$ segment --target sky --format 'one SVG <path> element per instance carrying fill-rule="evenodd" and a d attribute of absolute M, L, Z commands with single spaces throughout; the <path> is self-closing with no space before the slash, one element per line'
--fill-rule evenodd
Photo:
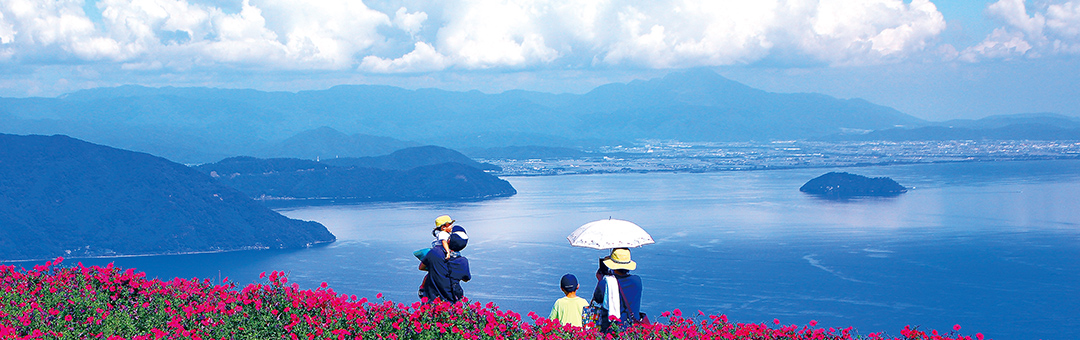
<path fill-rule="evenodd" d="M 1080 117 L 1080 0 L 999 0 L 995 1 L 925 0 L 449 0 L 0 0 L 0 97 L 52 97 L 82 89 L 131 84 L 150 86 L 197 86 L 285 91 L 319 90 L 342 84 L 373 84 L 493 93 L 516 89 L 561 93 L 583 93 L 602 84 L 653 78 L 688 68 L 707 68 L 739 82 L 773 92 L 818 92 L 842 98 L 862 98 L 927 120 L 976 119 L 992 115 L 1047 112 Z"/>

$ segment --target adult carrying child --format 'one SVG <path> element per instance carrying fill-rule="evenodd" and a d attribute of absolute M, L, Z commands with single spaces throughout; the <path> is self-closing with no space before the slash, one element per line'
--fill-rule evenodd
<path fill-rule="evenodd" d="M 438 299 L 453 303 L 459 301 L 464 295 L 460 282 L 463 281 L 468 282 L 471 278 L 468 259 L 459 253 L 467 246 L 468 236 L 462 226 L 453 226 L 454 220 L 444 215 L 436 219 L 436 228 L 446 233 L 446 238 L 441 237 L 436 233 L 436 240 L 426 252 L 417 251 L 413 253 L 422 261 L 417 269 L 428 272 L 418 290 L 418 295 L 421 299 L 426 298 L 429 302 Z"/>

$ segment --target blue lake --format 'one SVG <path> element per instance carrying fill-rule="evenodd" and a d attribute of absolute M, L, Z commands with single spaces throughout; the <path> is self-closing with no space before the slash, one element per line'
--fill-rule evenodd
<path fill-rule="evenodd" d="M 507 178 L 520 193 L 510 198 L 468 203 L 379 203 L 279 208 L 289 217 L 322 222 L 339 238 L 334 244 L 310 249 L 80 260 L 88 264 L 116 263 L 165 279 L 175 277 L 228 278 L 242 284 L 258 281 L 261 271 L 286 270 L 291 281 L 311 289 L 326 281 L 335 291 L 373 298 L 378 292 L 397 302 L 414 302 L 422 275 L 410 251 L 429 245 L 432 221 L 438 215 L 449 214 L 468 230 L 472 241 L 463 253 L 471 260 L 474 280 L 463 284 L 467 297 L 525 314 L 532 310 L 545 316 L 559 293 L 558 278 L 565 273 L 577 274 L 586 292 L 594 287 L 593 271 L 603 251 L 570 247 L 564 237 L 583 223 L 610 217 L 634 221 L 650 232 L 657 243 L 632 250 L 644 283 L 643 310 L 656 320 L 661 312 L 678 308 L 688 313 L 725 314 L 735 322 L 770 322 L 775 318 L 786 324 L 804 324 L 815 319 L 821 327 L 854 327 L 861 334 L 884 331 L 896 336 L 906 324 L 945 331 L 960 323 L 965 334 L 983 333 L 993 339 L 1073 339 L 1080 319 L 1080 161 L 1033 161 L 1027 162 L 958 163 L 834 169 L 805 169 L 704 173 L 647 173 Z M 873 177 L 888 176 L 913 189 L 898 197 L 835 201 L 806 196 L 797 189 L 809 179 L 835 169 Z"/>

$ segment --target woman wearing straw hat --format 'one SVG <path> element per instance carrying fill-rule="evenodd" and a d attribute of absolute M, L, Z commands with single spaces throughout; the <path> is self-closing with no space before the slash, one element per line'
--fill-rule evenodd
<path fill-rule="evenodd" d="M 601 258 L 598 270 L 596 274 L 598 281 L 592 300 L 606 309 L 610 315 L 619 317 L 620 326 L 627 326 L 642 320 L 642 315 L 640 311 L 642 284 L 640 277 L 630 274 L 630 270 L 636 270 L 636 262 L 631 260 L 631 254 L 629 248 L 614 248 L 608 257 Z M 607 332 L 610 325 L 606 317 L 602 321 L 601 330 Z"/>

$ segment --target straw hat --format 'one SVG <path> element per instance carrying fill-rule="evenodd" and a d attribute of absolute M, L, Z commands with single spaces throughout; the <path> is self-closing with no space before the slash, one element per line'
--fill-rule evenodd
<path fill-rule="evenodd" d="M 613 249 L 609 258 L 603 261 L 604 265 L 613 270 L 617 269 L 634 270 L 636 269 L 636 262 L 631 260 L 631 254 L 628 248 L 617 248 Z"/>

